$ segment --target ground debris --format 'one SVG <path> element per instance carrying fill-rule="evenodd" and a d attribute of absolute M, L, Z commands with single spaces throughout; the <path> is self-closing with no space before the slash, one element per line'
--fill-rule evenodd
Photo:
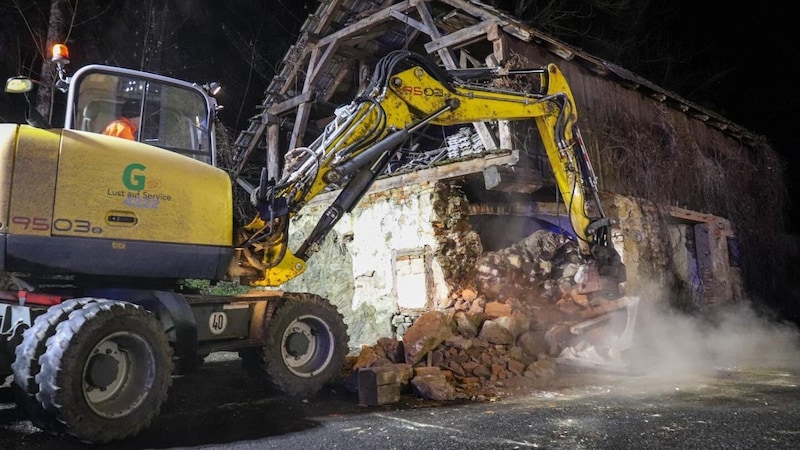
<path fill-rule="evenodd" d="M 603 325 L 598 330 L 576 336 L 573 326 L 620 307 L 610 301 L 592 301 L 582 293 L 575 279 L 582 261 L 576 244 L 558 234 L 547 231 L 538 231 L 510 247 L 487 253 L 476 260 L 472 279 L 457 286 L 447 301 L 439 302 L 437 309 L 423 312 L 403 331 L 401 339 L 383 339 L 374 346 L 364 346 L 352 366 L 352 370 L 399 363 L 407 364 L 414 369 L 410 382 L 416 395 L 432 400 L 469 399 L 479 400 L 496 398 L 509 391 L 508 386 L 546 380 L 558 376 L 557 358 L 564 353 L 573 358 L 604 353 L 594 348 L 603 342 Z"/>

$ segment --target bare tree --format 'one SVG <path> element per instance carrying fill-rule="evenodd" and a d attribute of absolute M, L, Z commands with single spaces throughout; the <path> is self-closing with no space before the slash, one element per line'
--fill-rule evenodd
<path fill-rule="evenodd" d="M 71 27 L 78 1 L 73 7 L 68 0 L 51 0 L 45 40 L 40 45 L 42 57 L 42 66 L 40 78 L 41 84 L 37 93 L 37 110 L 45 117 L 52 121 L 52 110 L 56 72 L 55 66 L 50 57 L 50 50 L 55 43 L 66 42 Z"/>

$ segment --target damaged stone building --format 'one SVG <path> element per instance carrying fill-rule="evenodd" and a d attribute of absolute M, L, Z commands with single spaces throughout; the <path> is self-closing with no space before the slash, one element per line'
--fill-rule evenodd
<path fill-rule="evenodd" d="M 743 192 L 763 188 L 764 179 L 780 179 L 778 159 L 761 139 L 729 121 L 608 62 L 568 46 L 498 10 L 474 0 L 323 0 L 306 21 L 297 42 L 288 50 L 256 116 L 235 143 L 242 164 L 267 165 L 273 173 L 280 170 L 284 151 L 311 142 L 333 116 L 336 106 L 349 102 L 368 81 L 376 60 L 394 50 L 405 49 L 424 55 L 447 69 L 478 67 L 540 67 L 554 62 L 568 79 L 579 109 L 578 120 L 597 175 L 605 212 L 616 221 L 611 238 L 627 268 L 626 291 L 632 295 L 661 289 L 670 294 L 660 301 L 677 302 L 681 308 L 700 310 L 743 297 L 740 249 L 745 247 L 737 230 L 747 229 L 754 213 Z M 354 209 L 337 224 L 320 250 L 309 261 L 307 273 L 280 288 L 315 293 L 330 299 L 345 317 L 353 349 L 403 335 L 417 318 L 432 310 L 476 311 L 490 318 L 514 317 L 514 310 L 536 310 L 510 327 L 523 327 L 512 338 L 520 338 L 528 329 L 540 332 L 527 344 L 546 354 L 552 342 L 541 339 L 564 314 L 586 318 L 602 313 L 587 314 L 585 300 L 564 282 L 574 275 L 569 219 L 555 192 L 553 176 L 532 123 L 502 121 L 426 130 L 427 135 L 439 136 L 440 146 L 409 148 L 388 170 Z M 293 220 L 293 246 L 309 233 L 336 191 L 320 195 Z M 509 80 L 517 89 L 526 89 L 525 81 Z"/>

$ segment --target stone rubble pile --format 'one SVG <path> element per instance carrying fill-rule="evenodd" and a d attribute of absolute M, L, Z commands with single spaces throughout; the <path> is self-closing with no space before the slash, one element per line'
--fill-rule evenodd
<path fill-rule="evenodd" d="M 405 329 L 400 339 L 383 338 L 374 346 L 364 346 L 360 354 L 352 362 L 352 374 L 372 368 L 392 366 L 408 375 L 408 384 L 418 396 L 432 400 L 485 399 L 501 396 L 506 388 L 553 377 L 557 373 L 556 357 L 566 348 L 593 341 L 599 345 L 605 336 L 592 334 L 576 336 L 569 331 L 572 325 L 600 314 L 576 286 L 575 276 L 582 267 L 577 245 L 558 234 L 546 231 L 538 231 L 507 249 L 485 254 L 476 264 L 471 285 L 458 288 L 450 298 L 439 304 L 436 310 L 424 312 Z"/>

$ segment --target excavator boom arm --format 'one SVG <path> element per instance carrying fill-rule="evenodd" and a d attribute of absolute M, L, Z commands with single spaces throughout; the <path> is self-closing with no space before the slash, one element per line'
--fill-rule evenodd
<path fill-rule="evenodd" d="M 383 171 L 400 146 L 419 128 L 428 124 L 445 126 L 499 120 L 534 120 L 537 126 L 561 196 L 568 207 L 572 227 L 584 256 L 590 256 L 598 246 L 608 248 L 608 220 L 603 216 L 593 171 L 577 127 L 577 113 L 572 93 L 564 77 L 555 65 L 524 72 L 538 74 L 541 80 L 541 90 L 535 93 L 515 92 L 496 88 L 488 84 L 473 84 L 455 77 L 413 53 L 398 51 L 388 55 L 378 63 L 370 86 L 351 103 L 337 109 L 335 118 L 310 146 L 288 151 L 282 177 L 263 181 L 253 197 L 260 213 L 245 229 L 248 236 L 239 249 L 247 264 L 264 274 L 251 284 L 276 286 L 302 273 L 305 268 L 305 260 L 316 251 L 327 233 L 345 213 L 351 210 Z M 288 220 L 305 204 L 331 186 L 341 187 L 340 193 L 323 215 L 315 228 L 295 253 L 288 249 Z M 591 218 L 585 213 L 586 194 L 595 202 L 600 217 Z M 486 70 L 480 77 L 496 77 L 500 72 Z"/>

